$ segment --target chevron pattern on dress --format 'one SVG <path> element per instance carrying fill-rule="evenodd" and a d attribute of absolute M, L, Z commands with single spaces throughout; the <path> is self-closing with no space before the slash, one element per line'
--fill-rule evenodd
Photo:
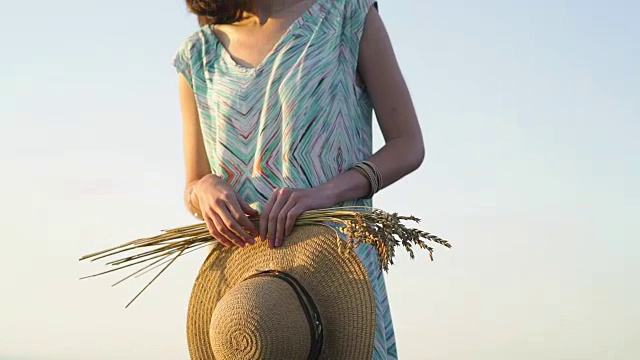
<path fill-rule="evenodd" d="M 258 66 L 251 68 L 238 64 L 218 40 L 210 25 L 202 27 L 184 42 L 174 58 L 174 64 L 192 86 L 196 99 L 204 143 L 212 172 L 223 178 L 253 207 L 261 211 L 274 189 L 283 187 L 302 188 L 315 187 L 348 170 L 357 162 L 369 158 L 372 153 L 372 103 L 366 90 L 355 85 L 360 41 L 366 15 L 375 0 L 317 0 L 314 4 L 295 21 Z M 375 249 L 363 245 L 356 251 L 369 273 L 377 304 L 377 324 L 374 359 L 393 359 L 397 357 L 393 328 L 384 280 Z M 336 205 L 371 205 L 371 201 L 359 199 L 344 202 Z"/>

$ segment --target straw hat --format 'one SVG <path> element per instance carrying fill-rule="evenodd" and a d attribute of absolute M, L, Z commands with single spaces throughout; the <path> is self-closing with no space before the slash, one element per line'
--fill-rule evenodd
<path fill-rule="evenodd" d="M 371 359 L 375 332 L 375 304 L 372 290 L 365 268 L 356 256 L 343 256 L 339 252 L 334 231 L 324 226 L 297 226 L 280 248 L 269 249 L 264 241 L 245 248 L 219 248 L 211 252 L 200 270 L 192 290 L 187 319 L 187 337 L 191 358 L 195 360 L 254 359 L 347 359 L 352 360 Z"/>

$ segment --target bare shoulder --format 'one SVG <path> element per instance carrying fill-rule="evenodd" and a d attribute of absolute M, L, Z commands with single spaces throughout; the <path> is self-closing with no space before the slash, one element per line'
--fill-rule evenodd
<path fill-rule="evenodd" d="M 387 29 L 378 11 L 372 6 L 367 13 L 360 43 L 358 63 L 358 70 L 370 95 L 381 129 L 386 140 L 401 137 L 419 137 L 421 132 L 411 97 L 401 70 Z M 421 138 L 417 142 L 421 143 Z"/>
<path fill-rule="evenodd" d="M 394 90 L 399 90 L 401 93 L 406 91 L 404 81 L 388 31 L 378 11 L 372 6 L 367 13 L 360 43 L 358 61 L 358 70 L 364 81 L 366 86 L 369 90 L 375 105 L 384 97 L 383 93 L 393 93 Z"/>
<path fill-rule="evenodd" d="M 360 42 L 360 57 L 361 59 L 370 53 L 376 50 L 386 50 L 384 51 L 392 50 L 391 41 L 387 29 L 383 20 L 375 5 L 373 5 L 368 9 L 364 24 L 364 28 Z"/>

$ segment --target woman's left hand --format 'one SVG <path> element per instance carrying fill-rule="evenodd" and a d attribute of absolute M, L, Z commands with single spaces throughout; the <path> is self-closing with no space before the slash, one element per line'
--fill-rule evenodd
<path fill-rule="evenodd" d="M 326 208 L 331 206 L 335 203 L 329 193 L 320 187 L 304 189 L 292 188 L 280 188 L 275 190 L 269 199 L 260 218 L 259 231 L 262 239 L 267 239 L 269 247 L 274 247 L 281 246 L 284 238 L 290 234 L 298 217 L 304 212 L 308 210 Z"/>

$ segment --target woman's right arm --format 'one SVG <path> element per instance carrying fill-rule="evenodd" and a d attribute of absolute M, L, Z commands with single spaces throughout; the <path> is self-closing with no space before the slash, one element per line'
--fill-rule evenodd
<path fill-rule="evenodd" d="M 185 204 L 191 213 L 202 218 L 202 213 L 193 192 L 195 183 L 204 177 L 211 174 L 210 166 L 207 157 L 199 121 L 198 112 L 194 94 L 188 81 L 182 74 L 179 74 L 179 92 L 182 117 L 183 141 L 183 149 L 186 175 Z"/>
<path fill-rule="evenodd" d="M 182 117 L 184 154 L 186 182 L 184 197 L 185 204 L 188 210 L 204 220 L 211 235 L 220 241 L 223 245 L 228 246 L 234 243 L 242 248 L 246 243 L 254 244 L 253 236 L 248 233 L 257 234 L 257 230 L 246 215 L 258 216 L 257 211 L 248 206 L 224 180 L 211 173 L 210 165 L 207 156 L 200 124 L 196 101 L 189 82 L 183 75 L 179 73 L 179 92 Z"/>

